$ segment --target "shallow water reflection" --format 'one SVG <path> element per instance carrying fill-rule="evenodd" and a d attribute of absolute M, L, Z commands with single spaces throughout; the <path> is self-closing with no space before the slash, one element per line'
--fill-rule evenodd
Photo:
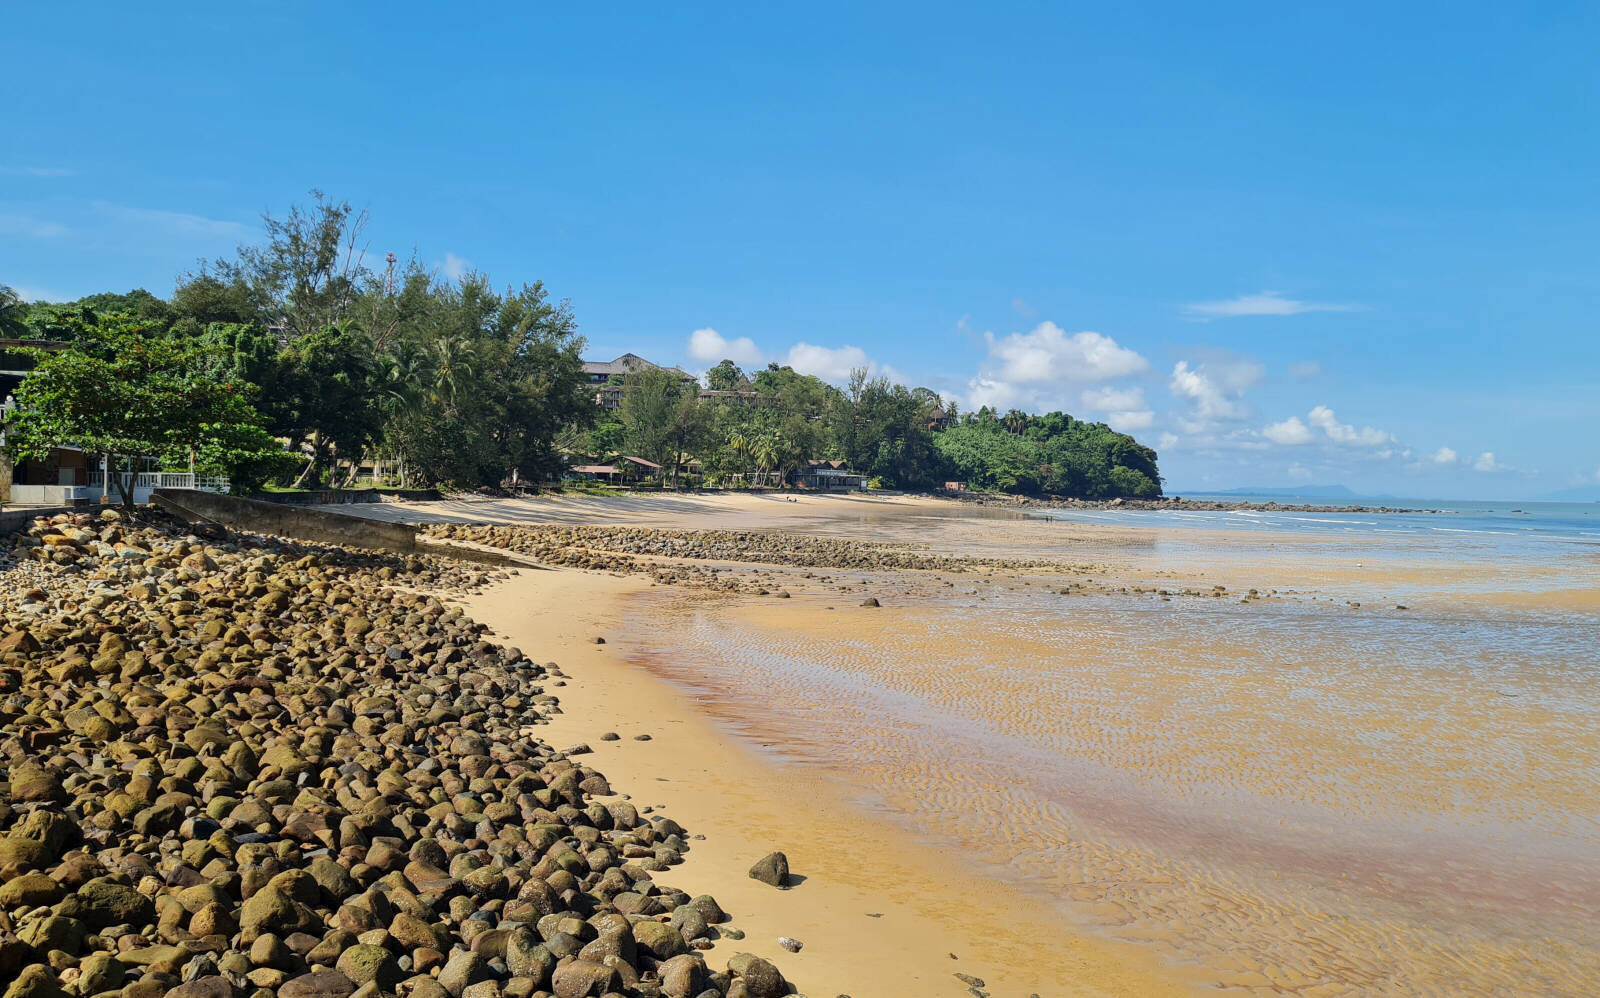
<path fill-rule="evenodd" d="M 1068 597 L 1025 581 L 972 596 L 929 593 L 880 614 L 829 608 L 823 597 L 797 598 L 781 610 L 735 601 L 713 605 L 658 595 L 632 641 L 663 650 L 650 667 L 711 693 L 722 711 L 791 757 L 821 766 L 894 820 L 957 849 L 968 861 L 1057 899 L 1064 917 L 1158 947 L 1174 960 L 1203 967 L 1218 985 L 1300 994 L 1600 993 L 1600 671 L 1593 653 L 1593 617 L 1580 613 L 1361 613 L 1331 601 L 1176 599 L 1110 594 Z"/>

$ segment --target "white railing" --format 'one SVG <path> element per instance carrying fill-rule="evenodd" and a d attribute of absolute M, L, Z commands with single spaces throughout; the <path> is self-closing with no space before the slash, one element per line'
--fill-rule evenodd
<path fill-rule="evenodd" d="M 98 470 L 91 470 L 87 477 L 87 484 L 89 488 L 103 494 L 107 489 L 107 481 L 109 476 L 111 490 L 116 491 L 118 481 L 127 485 L 132 475 L 131 490 L 137 493 L 166 488 L 179 489 L 192 489 L 214 492 L 227 492 L 229 483 L 225 476 L 202 476 L 187 472 L 141 472 L 135 475 L 129 472 L 112 472 L 108 474 Z"/>

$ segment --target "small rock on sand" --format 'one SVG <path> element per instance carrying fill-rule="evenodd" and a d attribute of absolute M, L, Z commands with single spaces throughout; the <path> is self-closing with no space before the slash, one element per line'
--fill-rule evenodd
<path fill-rule="evenodd" d="M 789 866 L 787 858 L 783 852 L 775 851 L 756 862 L 748 871 L 751 878 L 776 887 L 787 887 L 789 882 Z"/>

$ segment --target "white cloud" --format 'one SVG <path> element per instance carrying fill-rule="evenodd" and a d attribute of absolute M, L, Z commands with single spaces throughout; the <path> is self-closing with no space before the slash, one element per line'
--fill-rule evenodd
<path fill-rule="evenodd" d="M 1175 448 L 1179 442 L 1179 438 L 1175 435 L 1169 432 L 1163 432 L 1158 440 L 1158 447 L 1162 450 L 1169 450 Z"/>
<path fill-rule="evenodd" d="M 1091 411 L 1105 414 L 1104 421 L 1114 429 L 1124 432 L 1151 428 L 1155 421 L 1155 414 L 1147 405 L 1142 387 L 1121 388 L 1107 387 L 1083 390 L 1080 399 L 1084 407 Z"/>
<path fill-rule="evenodd" d="M 1296 446 L 1310 443 L 1314 437 L 1311 431 L 1298 417 L 1292 416 L 1282 422 L 1270 424 L 1263 429 L 1263 435 L 1272 442 L 1287 446 Z"/>
<path fill-rule="evenodd" d="M 1139 410 L 1113 411 L 1106 414 L 1105 419 L 1106 424 L 1117 431 L 1127 433 L 1137 430 L 1147 429 L 1154 425 L 1155 419 L 1155 413 L 1149 409 Z"/>
<path fill-rule="evenodd" d="M 984 375 L 1015 383 L 1028 383 L 1063 380 L 1085 382 L 1105 381 L 1148 370 L 1148 361 L 1138 353 L 1121 346 L 1112 338 L 1090 330 L 1069 334 L 1051 321 L 1041 323 L 1028 333 L 1014 333 L 999 339 L 991 332 L 985 332 L 990 360 L 1000 362 L 999 373 Z"/>
<path fill-rule="evenodd" d="M 1183 421 L 1188 432 L 1200 432 L 1218 422 L 1243 420 L 1251 417 L 1250 407 L 1242 401 L 1243 392 L 1260 380 L 1265 371 L 1260 364 L 1248 359 L 1220 358 L 1204 361 L 1191 368 L 1188 361 L 1178 361 L 1169 379 L 1169 389 L 1173 395 L 1191 401 L 1190 411 Z"/>
<path fill-rule="evenodd" d="M 1006 411 L 1023 402 L 1023 393 L 1015 386 L 1009 383 L 979 376 L 969 380 L 966 396 L 966 407 L 972 411 L 986 406 L 999 411 Z"/>
<path fill-rule="evenodd" d="M 739 337 L 732 340 L 726 339 L 713 328 L 705 327 L 693 331 L 689 337 L 687 350 L 692 359 L 708 364 L 715 364 L 724 359 L 729 359 L 744 367 L 759 366 L 765 362 L 763 353 L 749 337 Z"/>
<path fill-rule="evenodd" d="M 1112 338 L 1090 330 L 1069 334 L 1054 323 L 1045 320 L 1027 332 L 998 337 L 992 331 L 983 333 L 989 350 L 985 363 L 967 385 L 966 402 L 971 409 L 986 405 L 1003 411 L 1014 407 L 1038 413 L 1053 410 L 1080 411 L 1080 406 L 1105 414 L 1108 424 L 1144 429 L 1154 423 L 1154 413 L 1149 411 L 1140 388 L 1075 390 L 1075 385 L 1094 384 L 1148 370 L 1149 362 L 1137 352 L 1121 346 Z"/>
<path fill-rule="evenodd" d="M 95 211 L 119 221 L 149 228 L 155 228 L 171 233 L 212 237 L 242 238 L 255 233 L 253 227 L 237 222 L 166 210 L 137 208 L 105 202 L 94 202 Z"/>
<path fill-rule="evenodd" d="M 1082 404 L 1088 409 L 1095 411 L 1106 412 L 1124 410 L 1139 410 L 1147 408 L 1143 389 L 1138 387 L 1122 388 L 1108 386 L 1103 388 L 1087 389 L 1081 393 Z"/>
<path fill-rule="evenodd" d="M 837 348 L 829 348 L 801 342 L 791 347 L 786 356 L 786 364 L 799 373 L 814 375 L 828 381 L 844 381 L 848 379 L 852 370 L 856 368 L 866 368 L 871 372 L 877 370 L 862 348 L 849 345 Z"/>
<path fill-rule="evenodd" d="M 1183 305 L 1183 311 L 1188 315 L 1203 319 L 1252 316 L 1289 316 L 1313 312 L 1344 312 L 1361 310 L 1355 305 L 1311 302 L 1286 298 L 1281 293 L 1269 290 L 1254 294 L 1239 295 L 1231 299 L 1199 302 Z"/>
<path fill-rule="evenodd" d="M 450 252 L 446 252 L 444 259 L 439 265 L 440 270 L 452 281 L 460 281 L 471 269 L 471 261 Z"/>
<path fill-rule="evenodd" d="M 1025 318 L 1032 318 L 1037 314 L 1037 310 L 1022 297 L 1014 297 L 1011 304 L 1013 309 L 1020 315 Z"/>
<path fill-rule="evenodd" d="M 1455 465 L 1458 461 L 1458 455 L 1456 451 L 1446 446 L 1441 446 L 1430 459 L 1433 464 L 1440 466 L 1450 466 Z"/>
<path fill-rule="evenodd" d="M 51 220 L 38 218 L 22 213 L 0 212 L 0 234 L 27 238 L 50 239 L 66 235 L 69 230 L 65 225 Z"/>
<path fill-rule="evenodd" d="M 1366 425 L 1358 429 L 1351 425 L 1338 422 L 1334 411 L 1326 406 L 1319 405 L 1312 409 L 1308 417 L 1312 426 L 1322 429 L 1329 439 L 1337 443 L 1361 446 L 1380 446 L 1394 442 L 1393 435 Z"/>
<path fill-rule="evenodd" d="M 1322 374 L 1322 366 L 1316 362 L 1300 362 L 1289 365 L 1288 370 L 1290 376 L 1299 379 L 1309 379 Z"/>
<path fill-rule="evenodd" d="M 1478 456 L 1473 466 L 1476 471 L 1483 472 L 1492 472 L 1504 470 L 1504 466 L 1498 464 L 1495 456 L 1493 452 L 1485 451 Z"/>
<path fill-rule="evenodd" d="M 62 302 L 74 300 L 75 296 L 59 294 L 34 286 L 26 286 L 19 285 L 11 287 L 25 302 Z"/>
<path fill-rule="evenodd" d="M 1290 478 L 1299 481 L 1307 481 L 1313 477 L 1313 473 L 1307 468 L 1299 462 L 1294 462 L 1288 467 L 1287 472 Z"/>

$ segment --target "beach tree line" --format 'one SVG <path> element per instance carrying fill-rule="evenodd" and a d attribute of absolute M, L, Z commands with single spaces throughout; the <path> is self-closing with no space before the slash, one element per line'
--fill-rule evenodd
<path fill-rule="evenodd" d="M 595 461 L 626 452 L 662 465 L 662 481 L 672 485 L 692 455 L 697 473 L 708 485 L 774 484 L 816 459 L 837 459 L 882 486 L 926 490 L 956 480 L 977 489 L 1035 495 L 1056 494 L 1099 498 L 1160 496 L 1161 488 L 1156 453 L 1125 434 L 1057 412 L 1035 417 L 1015 410 L 1002 415 L 988 408 L 960 415 L 954 403 L 925 388 L 909 388 L 857 369 L 842 389 L 774 363 L 749 376 L 731 360 L 723 360 L 706 374 L 707 393 L 675 371 L 655 367 L 628 376 L 623 385 L 621 409 L 600 414 L 593 428 L 569 441 L 574 450 Z"/>
<path fill-rule="evenodd" d="M 166 372 L 192 386 L 229 386 L 241 403 L 227 418 L 264 431 L 289 458 L 268 469 L 250 455 L 212 447 L 206 472 L 225 474 L 247 486 L 261 481 L 263 467 L 279 485 L 312 488 L 353 484 L 360 469 L 382 462 L 398 483 L 409 485 L 494 485 L 508 478 L 541 480 L 559 473 L 564 463 L 555 442 L 562 431 L 590 420 L 594 403 L 583 387 L 580 336 L 569 304 L 552 300 L 540 281 L 499 288 L 478 271 L 447 280 L 417 261 L 373 260 L 364 250 L 365 215 L 316 193 L 312 204 L 266 220 L 266 243 L 241 248 L 232 259 L 206 261 L 179 279 L 170 300 L 144 291 L 95 295 L 68 304 L 0 302 L 0 318 L 16 336 L 65 342 L 65 349 L 36 352 L 42 366 L 75 363 L 113 331 L 127 351 L 164 358 Z M 59 412 L 68 401 L 58 394 L 42 396 L 25 380 L 18 408 Z M 40 416 L 30 416 L 40 433 L 58 432 L 57 444 L 94 437 L 84 425 L 46 425 Z M 178 422 L 159 431 L 164 440 L 193 429 Z"/>
<path fill-rule="evenodd" d="M 567 465 L 634 455 L 661 465 L 664 485 L 681 485 L 687 468 L 698 485 L 777 484 L 812 460 L 839 460 L 882 487 L 935 488 L 953 479 L 997 491 L 1106 497 L 1160 495 L 1156 454 L 1126 435 L 1061 414 L 957 413 L 953 401 L 858 370 L 842 388 L 774 363 L 749 373 L 726 359 L 704 374 L 705 388 L 677 371 L 649 367 L 626 377 L 620 410 L 602 409 L 582 372 L 583 341 L 569 303 L 553 300 L 540 281 L 500 287 L 479 271 L 444 278 L 416 260 L 373 259 L 365 249 L 366 214 L 314 192 L 311 204 L 265 220 L 266 241 L 183 274 L 166 300 L 145 290 L 94 295 L 68 303 L 28 303 L 0 286 L 0 336 L 60 341 L 65 348 L 33 351 L 38 369 L 19 391 L 20 422 L 6 439 L 19 456 L 68 441 L 120 454 L 156 456 L 171 466 L 225 475 L 247 490 L 263 484 L 307 488 L 353 485 L 365 469 L 397 485 L 475 487 L 558 478 Z"/>

